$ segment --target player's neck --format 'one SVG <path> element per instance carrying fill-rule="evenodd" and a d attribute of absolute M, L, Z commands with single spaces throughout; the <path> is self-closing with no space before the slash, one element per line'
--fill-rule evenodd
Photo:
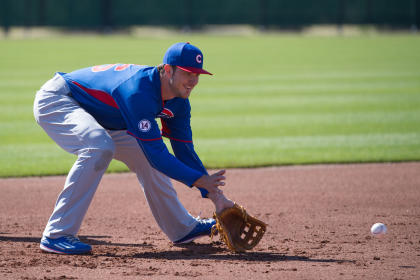
<path fill-rule="evenodd" d="M 161 83 L 161 92 L 162 100 L 164 101 L 172 99 L 176 97 L 170 87 L 168 78 L 166 76 L 162 76 L 160 77 Z"/>

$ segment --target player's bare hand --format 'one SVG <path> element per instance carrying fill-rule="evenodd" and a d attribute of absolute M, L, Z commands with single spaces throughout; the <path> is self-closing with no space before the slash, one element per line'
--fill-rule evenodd
<path fill-rule="evenodd" d="M 230 199 L 226 197 L 223 193 L 209 193 L 208 196 L 209 199 L 214 203 L 216 211 L 216 213 L 221 213 L 224 209 L 229 208 L 234 206 L 234 202 Z"/>
<path fill-rule="evenodd" d="M 206 189 L 209 193 L 211 193 L 215 192 L 219 193 L 223 192 L 217 187 L 222 186 L 226 185 L 224 181 L 226 178 L 224 175 L 226 171 L 225 170 L 221 170 L 211 175 L 204 175 L 197 180 L 194 184 L 194 186 Z"/>

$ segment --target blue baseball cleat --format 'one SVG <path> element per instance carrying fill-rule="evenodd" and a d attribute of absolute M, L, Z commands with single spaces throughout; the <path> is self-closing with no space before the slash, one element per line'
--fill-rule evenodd
<path fill-rule="evenodd" d="M 197 220 L 198 222 L 194 229 L 188 234 L 184 237 L 178 240 L 173 242 L 175 244 L 181 244 L 188 243 L 196 239 L 206 236 L 210 236 L 212 226 L 216 224 L 215 220 L 211 218 L 207 219 L 202 219 L 198 218 Z"/>
<path fill-rule="evenodd" d="M 91 252 L 92 248 L 91 246 L 80 241 L 77 237 L 73 236 L 66 236 L 55 239 L 44 237 L 42 237 L 40 244 L 40 248 L 44 251 L 52 253 L 63 254 L 85 254 Z"/>

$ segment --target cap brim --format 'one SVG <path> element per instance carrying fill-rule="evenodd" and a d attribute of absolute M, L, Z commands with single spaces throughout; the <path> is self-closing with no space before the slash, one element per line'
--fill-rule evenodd
<path fill-rule="evenodd" d="M 187 72 L 195 73 L 200 74 L 204 74 L 213 75 L 213 74 L 203 69 L 199 68 L 192 67 L 188 67 L 176 66 L 179 68 L 182 70 L 183 70 Z"/>

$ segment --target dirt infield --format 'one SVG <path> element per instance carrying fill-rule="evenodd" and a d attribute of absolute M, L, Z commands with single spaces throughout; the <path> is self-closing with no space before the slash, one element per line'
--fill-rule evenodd
<path fill-rule="evenodd" d="M 80 238 L 94 246 L 93 254 L 84 256 L 65 256 L 42 253 L 39 248 L 40 237 L 65 178 L 57 177 L 15 179 L 0 179 L 0 279 L 141 279 L 145 278 L 180 279 L 190 278 L 203 279 L 420 279 L 420 163 L 401 163 L 393 164 L 327 165 L 299 166 L 253 169 L 229 169 L 225 193 L 247 208 L 249 212 L 267 222 L 269 226 L 263 240 L 254 250 L 244 254 L 232 254 L 216 239 L 204 238 L 186 246 L 173 246 L 159 229 L 154 221 L 134 174 L 114 174 L 104 176 L 80 231 Z M 199 192 L 176 183 L 175 187 L 181 200 L 193 215 L 211 216 L 213 210 L 210 201 L 200 198 Z M 388 234 L 379 237 L 370 235 L 370 226 L 376 222 L 384 222 L 388 227 Z"/>

